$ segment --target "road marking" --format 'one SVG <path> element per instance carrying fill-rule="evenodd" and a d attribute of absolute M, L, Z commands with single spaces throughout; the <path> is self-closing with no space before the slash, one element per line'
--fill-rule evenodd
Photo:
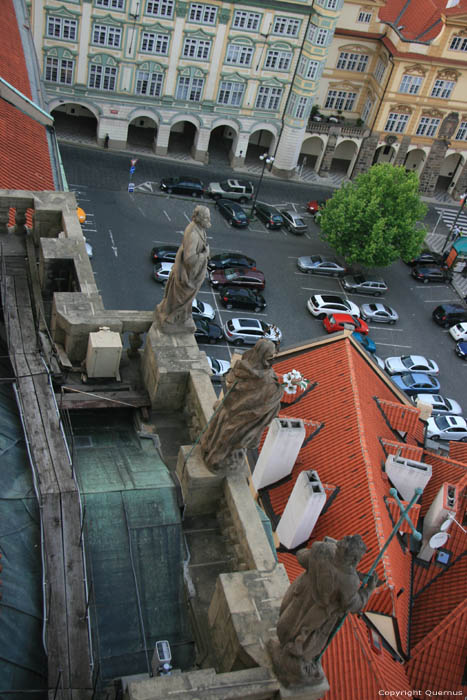
<path fill-rule="evenodd" d="M 82 230 L 87 233 L 90 232 L 96 232 L 97 234 L 97 229 L 84 228 L 82 225 Z"/>
<path fill-rule="evenodd" d="M 167 218 L 169 222 L 170 220 L 171 222 L 171 219 L 169 215 L 166 210 L 163 210 L 163 212 Z"/>
<path fill-rule="evenodd" d="M 183 213 L 188 222 L 191 222 L 191 218 L 187 215 L 185 211 Z"/>
<path fill-rule="evenodd" d="M 109 229 L 109 236 L 111 241 L 112 247 L 115 257 L 118 257 L 118 252 L 117 247 L 115 244 L 115 243 L 111 229 Z"/>
<path fill-rule="evenodd" d="M 423 303 L 432 303 L 436 304 L 445 303 L 451 303 L 456 301 L 457 297 L 454 296 L 448 299 L 424 300 L 423 299 Z"/>
<path fill-rule="evenodd" d="M 367 323 L 373 332 L 373 330 L 384 330 L 394 332 L 404 332 L 404 329 L 398 328 L 388 328 L 383 325 L 385 324 L 381 324 L 381 327 L 376 325 L 371 325 Z"/>
<path fill-rule="evenodd" d="M 390 343 L 378 342 L 378 345 L 388 346 L 396 348 L 403 348 L 410 349 L 412 346 L 401 345 L 397 343 Z"/>

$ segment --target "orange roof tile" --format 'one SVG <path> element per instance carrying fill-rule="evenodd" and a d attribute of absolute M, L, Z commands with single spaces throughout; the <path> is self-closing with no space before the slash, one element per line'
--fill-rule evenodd
<path fill-rule="evenodd" d="M 399 520 L 400 516 L 400 509 L 394 498 L 388 498 L 386 502 L 392 519 L 395 525 Z M 409 514 L 410 520 L 416 529 L 420 512 L 420 505 L 417 503 L 412 506 Z M 405 533 L 410 535 L 412 531 L 409 524 L 405 518 L 404 519 L 400 526 L 399 532 Z M 405 509 L 409 503 L 405 501 L 401 501 L 401 503 Z"/>
<path fill-rule="evenodd" d="M 447 0 L 390 0 L 379 10 L 379 17 L 381 21 L 390 24 L 399 29 L 401 36 L 411 41 L 430 42 L 438 36 L 446 24 L 443 16 L 452 16 L 467 13 L 467 0 L 459 0 L 459 4 L 455 7 L 446 10 Z"/>
<path fill-rule="evenodd" d="M 467 466 L 467 443 L 457 442 L 449 442 L 449 454 L 452 459 L 457 461 L 462 462 Z"/>

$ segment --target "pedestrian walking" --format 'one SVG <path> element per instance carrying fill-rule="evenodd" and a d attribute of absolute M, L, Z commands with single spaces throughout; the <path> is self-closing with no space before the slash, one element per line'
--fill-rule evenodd
<path fill-rule="evenodd" d="M 104 148 L 106 148 L 107 150 L 109 143 L 109 138 L 110 140 L 109 134 L 106 134 L 104 141 Z"/>

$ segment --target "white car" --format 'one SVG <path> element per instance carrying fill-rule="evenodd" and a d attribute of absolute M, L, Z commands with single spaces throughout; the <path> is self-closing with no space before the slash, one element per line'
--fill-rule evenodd
<path fill-rule="evenodd" d="M 216 182 L 210 183 L 207 189 L 207 194 L 214 199 L 228 199 L 240 202 L 242 204 L 247 202 L 253 198 L 254 190 L 253 184 L 249 181 L 229 179 L 222 182 Z"/>
<path fill-rule="evenodd" d="M 463 417 L 450 415 L 430 417 L 427 422 L 427 428 L 426 433 L 427 437 L 433 440 L 449 440 L 467 442 L 467 422 Z"/>
<path fill-rule="evenodd" d="M 450 335 L 457 341 L 463 341 L 467 340 L 467 322 L 461 322 L 451 327 L 449 330 Z"/>
<path fill-rule="evenodd" d="M 406 356 L 390 357 L 385 360 L 385 369 L 390 375 L 408 372 L 422 373 L 430 375 L 439 375 L 439 367 L 433 360 L 417 355 L 404 355 Z"/>
<path fill-rule="evenodd" d="M 445 397 L 439 394 L 417 394 L 412 398 L 417 406 L 421 403 L 427 404 L 431 406 L 433 415 L 444 415 L 449 414 L 458 415 L 462 415 L 462 409 L 459 403 L 453 399 Z"/>
<path fill-rule="evenodd" d="M 168 280 L 174 263 L 162 262 L 164 263 L 158 263 L 154 265 L 153 272 L 153 276 L 156 281 L 165 285 Z"/>
<path fill-rule="evenodd" d="M 225 360 L 221 360 L 207 355 L 207 359 L 211 369 L 214 378 L 220 378 L 226 374 L 230 369 L 231 363 Z"/>
<path fill-rule="evenodd" d="M 278 327 L 272 324 L 253 318 L 232 318 L 225 323 L 224 328 L 224 335 L 227 341 L 231 342 L 235 345 L 250 344 L 256 344 L 257 341 L 263 338 L 278 343 L 282 340 L 282 333 Z"/>
<path fill-rule="evenodd" d="M 194 317 L 200 317 L 205 318 L 209 320 L 214 320 L 215 316 L 215 311 L 213 307 L 209 304 L 195 298 L 192 303 L 192 313 Z"/>
<path fill-rule="evenodd" d="M 356 318 L 360 318 L 360 310 L 358 305 L 342 297 L 335 295 L 313 295 L 307 302 L 307 307 L 310 313 L 319 319 L 323 319 L 327 316 L 336 313 L 347 313 Z"/>
<path fill-rule="evenodd" d="M 84 238 L 86 251 L 89 258 L 90 259 L 92 259 L 93 255 L 93 249 L 91 244 L 85 239 Z"/>

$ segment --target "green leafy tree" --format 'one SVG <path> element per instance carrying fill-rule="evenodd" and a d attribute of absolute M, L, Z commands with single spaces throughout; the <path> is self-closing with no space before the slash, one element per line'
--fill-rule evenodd
<path fill-rule="evenodd" d="M 356 263 L 369 267 L 378 266 L 386 266 L 399 258 L 408 261 L 419 253 L 427 230 L 418 223 L 425 217 L 427 208 L 421 201 L 418 190 L 419 184 L 416 174 L 387 163 L 375 165 L 339 190 L 327 202 L 320 219 L 321 235 L 349 264 Z"/>

